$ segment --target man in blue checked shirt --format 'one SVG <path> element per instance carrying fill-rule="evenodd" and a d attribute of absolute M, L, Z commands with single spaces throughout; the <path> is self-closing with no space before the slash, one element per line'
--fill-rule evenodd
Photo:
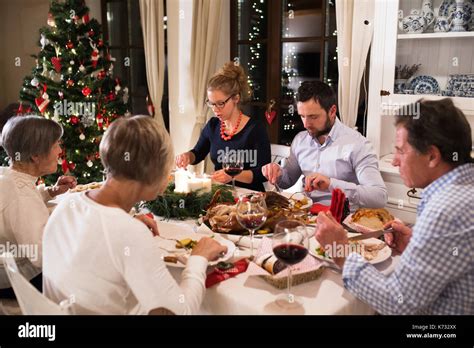
<path fill-rule="evenodd" d="M 289 157 L 282 168 L 277 163 L 271 163 L 262 167 L 262 172 L 271 184 L 277 184 L 282 188 L 288 188 L 294 185 L 303 174 L 304 178 L 304 190 L 309 192 L 313 201 L 330 206 L 331 198 L 331 192 L 336 188 L 343 190 L 351 205 L 351 211 L 361 207 L 368 207 L 372 208 L 383 207 L 387 201 L 387 191 L 378 167 L 378 160 L 370 142 L 358 132 L 343 124 L 336 116 L 337 109 L 335 94 L 330 86 L 320 81 L 306 81 L 298 88 L 297 101 L 297 109 L 306 130 L 297 134 L 292 143 Z"/>
<path fill-rule="evenodd" d="M 367 262 L 358 254 L 352 253 L 347 256 L 333 259 L 343 270 L 343 283 L 348 290 L 382 314 L 474 314 L 474 164 L 470 154 L 472 143 L 470 126 L 463 113 L 448 98 L 437 101 L 420 100 L 419 115 L 396 116 L 396 143 L 393 164 L 399 167 L 400 174 L 406 186 L 424 188 L 423 196 L 418 208 L 416 225 L 412 229 L 398 222 L 390 223 L 395 233 L 385 235 L 386 243 L 401 254 L 400 261 L 392 274 L 385 276 Z M 329 214 L 319 213 L 318 218 L 318 229 L 315 236 L 322 246 L 347 244 L 346 232 Z"/>

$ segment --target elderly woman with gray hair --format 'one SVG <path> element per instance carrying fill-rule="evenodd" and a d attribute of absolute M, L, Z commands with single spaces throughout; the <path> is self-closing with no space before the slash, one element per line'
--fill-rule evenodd
<path fill-rule="evenodd" d="M 34 285 L 41 290 L 42 244 L 43 231 L 49 217 L 49 211 L 46 205 L 47 201 L 64 192 L 76 186 L 76 178 L 69 176 L 61 176 L 53 187 L 36 186 L 37 178 L 57 171 L 58 158 L 62 150 L 59 143 L 63 133 L 62 127 L 54 121 L 38 116 L 17 116 L 9 119 L 2 131 L 0 144 L 6 151 L 10 159 L 10 167 L 0 169 L 0 253 L 4 251 L 14 251 L 20 271 Z M 2 265 L 0 265 L 0 298 L 14 298 L 14 294 Z"/>
<path fill-rule="evenodd" d="M 207 263 L 215 259 L 227 249 L 211 238 L 202 238 L 193 249 L 178 283 L 169 272 L 163 258 L 163 251 L 157 247 L 153 240 L 154 236 L 146 226 L 130 216 L 129 211 L 138 202 L 152 200 L 165 190 L 173 163 L 173 153 L 169 136 L 164 128 L 149 116 L 137 116 L 129 118 L 124 117 L 114 121 L 105 133 L 100 145 L 100 156 L 108 177 L 100 189 L 68 195 L 59 203 L 48 222 L 43 239 L 44 255 L 43 275 L 45 296 L 58 303 L 65 299 L 73 299 L 75 314 L 159 314 L 171 312 L 175 314 L 190 314 L 198 312 L 204 295 Z"/>

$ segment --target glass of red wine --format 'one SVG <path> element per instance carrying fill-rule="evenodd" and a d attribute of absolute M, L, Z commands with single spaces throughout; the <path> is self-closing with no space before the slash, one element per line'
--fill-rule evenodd
<path fill-rule="evenodd" d="M 235 190 L 235 177 L 240 174 L 243 170 L 244 164 L 243 166 L 243 162 L 239 160 L 226 158 L 223 164 L 223 168 L 226 174 L 232 177 L 232 186 L 234 192 Z"/>
<path fill-rule="evenodd" d="M 251 249 L 250 259 L 252 260 L 254 256 L 253 244 L 253 240 L 254 232 L 264 224 L 267 218 L 268 213 L 267 208 L 265 201 L 265 197 L 264 193 L 259 192 L 257 193 L 244 194 L 239 196 L 239 200 L 237 204 L 237 219 L 241 226 L 245 228 L 249 231 L 250 235 L 250 239 Z"/>
<path fill-rule="evenodd" d="M 292 276 L 292 266 L 304 260 L 308 253 L 308 236 L 306 230 L 306 226 L 301 222 L 293 220 L 286 220 L 278 223 L 275 227 L 272 242 L 273 252 L 277 258 L 288 266 L 288 280 L 287 295 L 284 295 L 277 298 L 276 302 L 281 308 L 290 309 L 301 305 L 298 300 L 291 292 Z"/>

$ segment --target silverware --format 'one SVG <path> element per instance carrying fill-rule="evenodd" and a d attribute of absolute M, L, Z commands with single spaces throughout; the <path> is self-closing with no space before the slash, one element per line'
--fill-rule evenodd
<path fill-rule="evenodd" d="M 276 181 L 274 184 L 274 185 L 276 192 L 281 193 L 282 191 L 282 190 L 277 183 Z"/>
<path fill-rule="evenodd" d="M 367 239 L 372 238 L 377 238 L 387 233 L 391 233 L 394 232 L 394 229 L 390 227 L 390 228 L 383 230 L 379 230 L 372 232 L 366 233 L 356 236 L 348 238 L 348 241 L 355 241 Z"/>

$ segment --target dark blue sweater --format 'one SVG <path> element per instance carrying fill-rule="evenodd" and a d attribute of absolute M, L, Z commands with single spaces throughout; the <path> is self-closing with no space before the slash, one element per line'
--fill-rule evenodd
<path fill-rule="evenodd" d="M 264 191 L 263 182 L 267 181 L 260 170 L 262 166 L 271 162 L 271 152 L 269 139 L 264 124 L 251 117 L 242 130 L 236 134 L 228 141 L 223 140 L 220 135 L 220 120 L 214 116 L 208 122 L 204 128 L 196 145 L 192 150 L 196 158 L 194 164 L 201 162 L 210 152 L 210 157 L 215 167 L 216 171 L 222 169 L 222 162 L 226 154 L 239 154 L 244 161 L 244 170 L 252 170 L 253 174 L 253 182 L 250 184 L 243 183 L 236 180 L 236 185 L 253 190 Z"/>

